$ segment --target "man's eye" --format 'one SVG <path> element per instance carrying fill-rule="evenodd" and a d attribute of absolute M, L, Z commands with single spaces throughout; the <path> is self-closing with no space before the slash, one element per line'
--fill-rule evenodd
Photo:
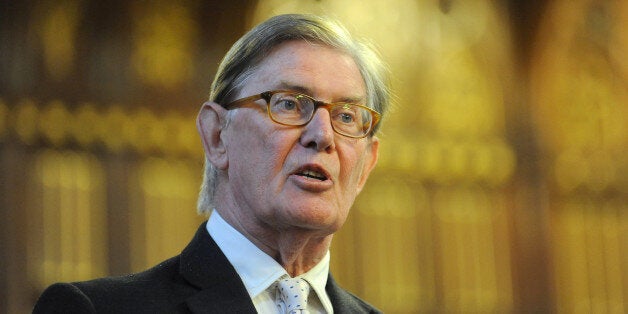
<path fill-rule="evenodd" d="M 342 113 L 340 116 L 341 121 L 344 123 L 351 123 L 355 120 L 353 116 L 354 115 L 352 115 L 348 113 Z"/>
<path fill-rule="evenodd" d="M 297 102 L 293 100 L 285 99 L 278 101 L 277 107 L 282 110 L 295 110 L 297 107 Z"/>
<path fill-rule="evenodd" d="M 290 95 L 282 95 L 276 99 L 273 105 L 275 111 L 284 111 L 282 112 L 291 111 L 296 111 L 300 110 L 301 105 L 298 98 L 295 97 Z"/>

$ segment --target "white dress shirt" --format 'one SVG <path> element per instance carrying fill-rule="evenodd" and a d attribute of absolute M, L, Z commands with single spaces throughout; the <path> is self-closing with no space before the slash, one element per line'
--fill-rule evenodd
<path fill-rule="evenodd" d="M 217 211 L 213 210 L 207 224 L 207 230 L 239 275 L 245 287 L 249 294 L 258 313 L 277 313 L 277 307 L 275 303 L 275 296 L 274 283 L 281 277 L 288 274 L 280 264 L 261 250 L 224 220 Z M 308 312 L 313 313 L 333 313 L 331 302 L 325 290 L 329 269 L 330 254 L 329 250 L 321 261 L 306 273 L 300 276 L 311 284 L 311 291 L 308 298 Z"/>

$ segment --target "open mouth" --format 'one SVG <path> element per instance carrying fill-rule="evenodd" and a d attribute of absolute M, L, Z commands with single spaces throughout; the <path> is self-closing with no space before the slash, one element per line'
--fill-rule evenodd
<path fill-rule="evenodd" d="M 311 170 L 304 170 L 299 172 L 298 171 L 297 175 L 306 177 L 319 180 L 322 181 L 324 181 L 328 179 L 326 175 L 317 171 Z"/>
<path fill-rule="evenodd" d="M 294 170 L 291 174 L 291 181 L 297 187 L 304 191 L 316 193 L 319 193 L 327 191 L 333 187 L 334 183 L 333 177 L 327 170 L 327 169 L 320 164 L 314 163 L 307 163 L 309 164 L 304 164 Z"/>

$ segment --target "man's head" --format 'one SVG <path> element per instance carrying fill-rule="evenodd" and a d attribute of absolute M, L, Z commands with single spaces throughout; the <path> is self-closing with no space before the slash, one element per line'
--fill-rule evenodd
<path fill-rule="evenodd" d="M 383 114 L 388 106 L 389 96 L 384 67 L 374 52 L 365 45 L 357 42 L 338 24 L 318 17 L 306 15 L 282 15 L 270 19 L 259 25 L 241 38 L 226 55 L 221 64 L 213 84 L 209 102 L 204 105 L 198 122 L 207 157 L 203 186 L 199 200 L 199 213 L 209 213 L 217 200 L 242 208 L 256 208 L 265 219 L 280 220 L 275 211 L 287 211 L 289 203 L 294 224 L 305 224 L 308 218 L 314 223 L 329 223 L 340 227 L 355 197 L 359 193 L 376 161 L 378 142 L 372 135 L 377 129 L 377 124 L 364 138 L 354 138 L 338 134 L 338 122 L 332 128 L 333 113 L 323 108 L 317 108 L 306 125 L 296 127 L 274 123 L 267 111 L 267 100 L 258 97 L 238 109 L 228 110 L 224 107 L 235 100 L 275 90 L 287 90 L 301 93 L 326 103 L 353 103 L 371 108 Z M 214 195 L 217 189 L 226 195 Z"/>

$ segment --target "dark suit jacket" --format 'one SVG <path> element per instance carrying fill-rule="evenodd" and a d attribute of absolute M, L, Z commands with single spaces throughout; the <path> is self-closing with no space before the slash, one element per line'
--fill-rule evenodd
<path fill-rule="evenodd" d="M 203 223 L 192 240 L 179 256 L 173 257 L 146 271 L 125 276 L 103 278 L 84 282 L 68 283 L 58 283 L 49 287 L 43 292 L 35 306 L 33 313 L 256 313 L 254 306 L 239 276 L 207 231 Z M 327 282 L 326 289 L 336 313 L 380 313 L 378 310 L 338 286 L 330 275 Z"/>

